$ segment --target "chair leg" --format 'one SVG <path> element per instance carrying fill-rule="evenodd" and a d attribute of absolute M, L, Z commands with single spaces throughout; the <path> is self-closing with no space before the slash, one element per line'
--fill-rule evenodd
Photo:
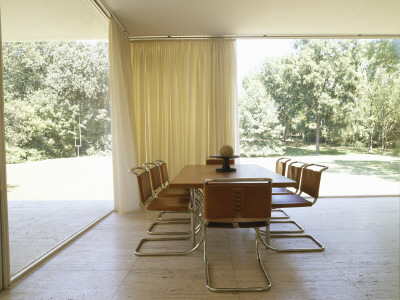
<path fill-rule="evenodd" d="M 270 234 L 279 234 L 298 233 L 302 233 L 304 232 L 304 228 L 295 221 L 293 220 L 271 220 L 271 223 L 288 224 L 293 224 L 299 229 L 297 230 L 270 230 Z M 265 231 L 264 230 L 260 230 L 261 234 L 265 235 Z"/>
<path fill-rule="evenodd" d="M 166 214 L 172 213 L 176 214 L 181 213 L 187 214 L 187 212 L 177 212 L 161 211 L 158 216 L 157 219 L 159 221 L 186 221 L 189 223 L 191 219 L 190 217 L 185 217 L 179 218 L 181 217 L 173 218 L 168 218 L 162 217 Z M 195 190 L 194 195 L 195 195 L 196 207 L 199 212 L 201 212 L 203 207 L 202 201 L 200 200 L 203 196 L 203 194 L 199 189 Z"/>
<path fill-rule="evenodd" d="M 201 232 L 201 236 L 197 243 L 194 243 L 192 248 L 186 251 L 174 252 L 158 251 L 160 252 L 145 252 L 141 251 L 142 246 L 147 242 L 178 241 L 187 240 L 191 237 L 182 237 L 160 238 L 146 238 L 141 240 L 135 250 L 135 255 L 140 256 L 178 256 L 185 255 L 189 254 L 198 249 L 202 242 L 204 234 L 202 228 L 203 230 L 203 224 L 202 220 L 197 213 L 191 210 L 188 211 L 196 218 L 199 223 L 199 229 L 193 233 L 194 237 L 199 232 Z"/>
<path fill-rule="evenodd" d="M 186 231 L 153 231 L 154 227 L 158 225 L 167 225 L 186 224 L 190 224 L 190 222 L 184 221 L 156 221 L 151 224 L 148 229 L 147 232 L 149 235 L 187 235 L 191 234 L 191 231 L 190 230 Z"/>
<path fill-rule="evenodd" d="M 261 232 L 258 232 L 260 241 L 261 241 L 264 246 L 268 249 L 278 252 L 311 252 L 324 251 L 325 249 L 323 245 L 311 235 L 301 234 L 274 234 L 270 235 L 269 225 L 268 223 L 265 233 L 265 239 L 266 240 L 262 239 Z M 307 238 L 314 242 L 318 247 L 316 248 L 283 248 L 285 249 L 280 248 L 276 248 L 270 245 L 270 239 L 272 238 L 285 238 L 290 239 L 303 238 Z"/>
<path fill-rule="evenodd" d="M 284 215 L 282 216 L 274 216 L 272 217 L 271 215 L 271 219 L 289 219 L 290 217 L 284 210 L 280 209 L 272 209 L 272 212 L 280 212 Z"/>
<path fill-rule="evenodd" d="M 178 212 L 175 212 L 162 211 L 157 218 L 157 220 L 162 221 L 185 221 L 190 222 L 190 217 L 176 218 L 166 218 L 162 217 L 166 214 L 171 213 L 178 213 Z M 179 212 L 179 213 L 187 213 L 185 212 Z"/>
<path fill-rule="evenodd" d="M 204 227 L 204 236 L 203 240 L 204 250 L 204 260 L 206 272 L 206 283 L 207 289 L 213 292 L 255 292 L 268 291 L 271 287 L 271 282 L 265 269 L 262 262 L 259 251 L 259 245 L 258 240 L 260 236 L 259 232 L 259 228 L 255 228 L 256 230 L 255 238 L 257 259 L 265 277 L 266 285 L 261 287 L 254 287 L 224 288 L 220 288 L 211 286 L 211 283 L 209 271 L 209 265 L 207 255 L 207 248 L 206 231 L 206 227 Z"/>

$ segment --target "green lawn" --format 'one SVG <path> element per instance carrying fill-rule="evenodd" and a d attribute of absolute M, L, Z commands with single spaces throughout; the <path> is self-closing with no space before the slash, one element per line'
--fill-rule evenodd
<path fill-rule="evenodd" d="M 8 200 L 113 200 L 113 180 L 112 161 L 111 157 L 91 156 L 93 157 L 84 157 L 53 159 L 15 164 L 7 164 L 7 176 Z"/>
<path fill-rule="evenodd" d="M 329 169 L 323 173 L 320 191 L 320 196 L 369 195 L 400 195 L 400 157 L 391 156 L 390 153 L 381 154 L 377 153 L 370 154 L 365 151 L 342 147 L 334 148 L 321 147 L 319 156 L 315 155 L 315 146 L 301 148 L 287 148 L 283 156 L 299 161 L 307 163 L 317 163 L 329 166 Z M 274 169 L 275 164 L 277 157 L 268 157 L 266 158 L 240 158 L 241 163 L 255 163 L 263 165 L 270 169 Z"/>
<path fill-rule="evenodd" d="M 8 195 L 8 200 L 113 200 L 113 193 L 112 162 L 111 157 L 82 157 L 76 158 L 53 159 L 41 161 L 7 165 Z M 320 192 L 321 196 L 346 195 L 389 195 L 400 194 L 400 158 L 388 155 L 360 153 L 344 148 L 321 148 L 321 155 L 317 156 L 313 153 L 313 149 L 304 148 L 300 149 L 289 148 L 284 155 L 294 160 L 318 163 L 329 166 L 328 170 L 323 173 Z M 264 166 L 269 169 L 274 170 L 277 157 L 265 157 L 261 158 L 239 158 L 238 163 L 256 163 Z"/>
<path fill-rule="evenodd" d="M 379 156 L 393 156 L 393 150 L 389 150 L 385 152 L 383 152 L 376 150 L 372 153 L 368 153 L 368 149 L 364 148 L 355 149 L 352 147 L 330 147 L 320 146 L 320 155 L 342 155 L 365 154 L 369 154 Z M 309 145 L 311 146 L 299 147 L 293 147 L 287 146 L 284 152 L 284 156 L 315 156 L 315 145 Z"/>

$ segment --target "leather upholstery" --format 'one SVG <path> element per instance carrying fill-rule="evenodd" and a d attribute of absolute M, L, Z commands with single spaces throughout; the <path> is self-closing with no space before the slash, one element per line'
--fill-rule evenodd
<path fill-rule="evenodd" d="M 156 165 L 154 167 L 150 168 L 150 173 L 152 186 L 154 191 L 161 189 L 162 189 L 162 182 L 161 177 L 160 166 Z"/>
<path fill-rule="evenodd" d="M 303 171 L 302 176 L 302 180 L 300 190 L 314 198 L 318 198 L 319 194 L 319 191 L 321 176 L 322 173 L 314 170 L 305 168 Z"/>
<path fill-rule="evenodd" d="M 305 199 L 297 194 L 286 194 L 284 195 L 273 195 L 272 198 L 272 208 L 274 209 L 279 208 L 300 207 L 312 206 L 313 203 Z"/>
<path fill-rule="evenodd" d="M 287 172 L 287 176 L 288 178 L 293 180 L 296 181 L 296 185 L 295 188 L 298 189 L 302 173 L 302 165 L 301 167 L 297 167 L 294 165 L 289 165 L 288 168 Z"/>
<path fill-rule="evenodd" d="M 148 171 L 146 171 L 136 176 L 138 177 L 137 178 L 139 190 L 139 193 L 141 202 L 143 203 L 147 200 L 152 196 L 152 188 L 151 184 L 150 175 Z"/>
<path fill-rule="evenodd" d="M 168 183 L 169 182 L 169 178 L 168 173 L 167 164 L 165 162 L 160 165 L 161 177 L 162 182 L 164 185 Z"/>
<path fill-rule="evenodd" d="M 151 202 L 147 207 L 148 210 L 163 211 L 188 211 L 190 204 L 190 200 L 191 199 L 187 198 L 169 197 L 171 198 L 154 198 Z"/>
<path fill-rule="evenodd" d="M 204 217 L 210 222 L 236 223 L 245 222 L 255 222 L 264 221 L 271 216 L 271 183 L 247 183 L 217 182 L 204 185 Z"/>
<path fill-rule="evenodd" d="M 157 193 L 157 197 L 190 197 L 190 190 L 188 189 L 170 188 L 167 185 L 167 187 L 163 189 L 159 192 Z"/>
<path fill-rule="evenodd" d="M 284 162 L 278 160 L 276 163 L 276 165 L 275 172 L 283 176 L 287 175 L 286 174 L 286 164 L 288 163 Z"/>
<path fill-rule="evenodd" d="M 153 192 L 150 177 L 150 172 L 146 170 L 137 176 L 140 198 L 142 203 L 146 202 L 147 200 L 151 199 L 151 202 L 147 204 L 146 208 L 149 210 L 164 211 L 188 211 L 191 202 L 189 197 L 171 197 L 165 198 L 157 197 L 153 198 L 152 194 Z"/>

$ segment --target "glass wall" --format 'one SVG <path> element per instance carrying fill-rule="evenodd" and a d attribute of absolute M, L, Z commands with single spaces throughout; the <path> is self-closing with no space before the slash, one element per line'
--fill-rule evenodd
<path fill-rule="evenodd" d="M 60 42 L 3 42 L 4 74 L 6 157 L 7 165 L 11 276 L 20 270 L 95 219 L 109 211 L 113 208 L 110 107 L 108 96 L 108 79 L 109 74 L 107 41 L 64 41 Z"/>
<path fill-rule="evenodd" d="M 244 161 L 252 159 L 273 169 L 277 156 L 287 156 L 295 160 L 325 164 L 329 166 L 329 170 L 324 172 L 320 194 L 324 196 L 365 195 L 399 195 L 400 138 L 400 40 L 324 39 L 300 40 L 276 39 L 266 39 L 250 40 L 237 40 L 238 56 L 238 80 L 240 88 L 239 110 L 240 154 Z"/>

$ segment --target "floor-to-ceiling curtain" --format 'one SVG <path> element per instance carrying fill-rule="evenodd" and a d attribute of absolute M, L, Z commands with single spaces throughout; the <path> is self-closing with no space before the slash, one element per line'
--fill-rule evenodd
<path fill-rule="evenodd" d="M 137 158 L 140 163 L 161 159 L 166 161 L 172 178 L 186 164 L 204 164 L 206 156 L 219 153 L 220 147 L 225 144 L 234 145 L 236 86 L 236 53 L 235 40 L 229 39 L 200 39 L 198 40 L 161 40 L 135 41 L 131 42 L 131 51 L 133 98 L 137 133 Z"/>
<path fill-rule="evenodd" d="M 134 110 L 132 88 L 132 76 L 131 69 L 130 44 L 129 39 L 114 19 L 111 16 L 109 30 L 109 45 L 110 75 L 110 95 L 111 107 L 112 129 L 112 148 L 113 162 L 114 194 L 115 210 L 120 213 L 126 213 L 139 208 L 138 190 L 135 176 L 128 173 L 128 169 L 137 165 L 137 159 L 135 143 L 136 141 L 135 117 Z"/>

